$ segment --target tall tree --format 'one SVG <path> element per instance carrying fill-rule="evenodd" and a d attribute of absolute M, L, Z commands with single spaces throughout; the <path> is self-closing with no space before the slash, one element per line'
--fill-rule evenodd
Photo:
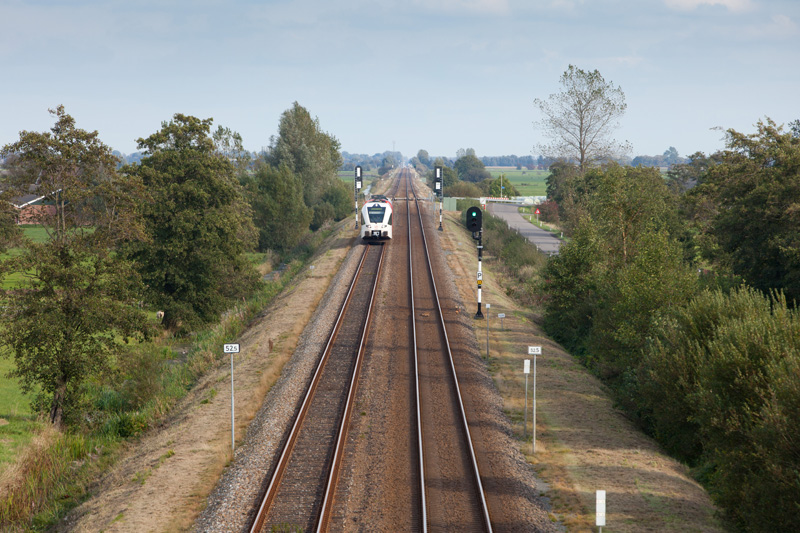
<path fill-rule="evenodd" d="M 2 260 L 0 277 L 15 273 L 23 279 L 18 286 L 4 291 L 3 326 L 0 330 L 0 341 L 11 349 L 16 365 L 11 375 L 19 377 L 23 392 L 40 392 L 38 406 L 49 411 L 49 420 L 58 427 L 64 419 L 76 420 L 85 382 L 108 365 L 109 358 L 120 341 L 145 331 L 145 318 L 132 304 L 140 288 L 131 264 L 115 253 L 115 245 L 124 240 L 139 240 L 143 235 L 138 209 L 144 192 L 135 176 L 120 176 L 116 170 L 118 160 L 98 138 L 98 133 L 76 128 L 74 119 L 61 106 L 51 111 L 57 121 L 49 133 L 21 132 L 19 141 L 3 147 L 2 154 L 16 154 L 9 191 L 18 194 L 27 193 L 32 185 L 44 199 L 45 208 L 40 211 L 37 222 L 45 229 L 48 239 L 42 243 L 23 238 L 20 253 Z"/>
<path fill-rule="evenodd" d="M 308 231 L 309 225 L 312 219 L 312 210 L 306 206 L 303 200 L 302 188 L 299 179 L 284 165 L 277 169 L 263 162 L 256 164 L 255 172 L 245 185 L 247 197 L 253 210 L 254 222 L 259 232 L 258 247 L 260 251 L 273 250 L 282 253 L 292 249 Z M 348 194 L 348 207 L 352 211 L 352 199 Z"/>
<path fill-rule="evenodd" d="M 250 164 L 251 160 L 251 154 L 244 149 L 241 135 L 233 130 L 219 126 L 213 133 L 213 140 L 218 152 L 230 160 L 241 174 Z"/>
<path fill-rule="evenodd" d="M 310 207 L 316 206 L 325 192 L 338 178 L 337 172 L 342 163 L 339 141 L 334 137 L 322 131 L 317 118 L 312 118 L 309 112 L 295 101 L 293 106 L 281 115 L 278 136 L 272 138 L 268 159 L 269 163 L 276 168 L 285 165 L 299 178 L 302 184 L 305 203 Z"/>
<path fill-rule="evenodd" d="M 680 157 L 678 152 L 676 148 L 671 145 L 663 154 L 664 162 L 668 165 L 674 165 L 680 161 Z"/>
<path fill-rule="evenodd" d="M 561 92 L 550 95 L 547 100 L 535 99 L 534 103 L 543 117 L 537 123 L 541 128 L 544 136 L 550 139 L 550 143 L 537 145 L 538 151 L 548 157 L 577 163 L 582 172 L 597 163 L 612 160 L 628 152 L 630 148 L 628 142 L 620 143 L 611 138 L 611 134 L 619 125 L 619 121 L 626 111 L 625 97 L 620 87 L 606 81 L 597 70 L 588 72 L 571 65 L 560 78 Z"/>
<path fill-rule="evenodd" d="M 385 174 L 389 172 L 398 166 L 397 160 L 395 158 L 393 154 L 389 154 L 383 158 L 382 162 L 378 171 L 381 175 Z"/>
<path fill-rule="evenodd" d="M 139 165 L 126 167 L 128 173 L 141 179 L 153 198 L 144 210 L 143 218 L 150 240 L 148 244 L 132 243 L 125 249 L 125 255 L 134 261 L 149 290 L 149 299 L 164 311 L 163 325 L 172 330 L 181 325 L 186 329 L 216 320 L 229 304 L 231 298 L 238 297 L 253 289 L 257 282 L 257 273 L 243 255 L 256 241 L 249 208 L 242 195 L 232 162 L 218 152 L 209 134 L 212 119 L 203 119 L 176 113 L 171 121 L 162 123 L 162 129 L 145 139 L 138 139 L 138 148 L 146 153 Z"/>
<path fill-rule="evenodd" d="M 618 378 L 630 366 L 647 341 L 648 335 L 655 325 L 652 320 L 654 315 L 669 306 L 683 304 L 693 292 L 696 274 L 683 264 L 679 246 L 674 236 L 678 231 L 673 195 L 669 192 L 657 168 L 612 166 L 602 169 L 591 169 L 583 175 L 585 192 L 576 196 L 576 213 L 580 212 L 571 241 L 562 247 L 560 254 L 549 263 L 546 274 L 549 297 L 545 322 L 551 332 L 570 347 L 591 353 L 595 365 L 607 378 Z"/>
<path fill-rule="evenodd" d="M 424 150 L 425 149 L 420 149 L 417 154 L 417 157 L 420 162 L 427 167 L 430 167 L 431 165 L 430 157 L 428 151 Z"/>
<path fill-rule="evenodd" d="M 460 158 L 455 162 L 454 167 L 457 172 L 459 179 L 465 181 L 473 182 L 477 183 L 491 177 L 491 175 L 485 168 L 484 164 L 474 154 L 466 154 Z"/>
<path fill-rule="evenodd" d="M 726 256 L 722 259 L 732 265 L 734 273 L 741 275 L 750 285 L 763 291 L 783 289 L 789 302 L 800 302 L 800 138 L 786 132 L 772 120 L 758 121 L 756 134 L 744 134 L 728 129 L 727 150 L 721 155 L 721 161 L 707 169 L 707 185 L 701 190 L 716 203 L 717 211 L 710 229 Z"/>

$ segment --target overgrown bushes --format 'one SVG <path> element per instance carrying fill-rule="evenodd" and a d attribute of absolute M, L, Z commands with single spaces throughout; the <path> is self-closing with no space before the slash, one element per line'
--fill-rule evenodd
<path fill-rule="evenodd" d="M 3 474 L 3 480 L 6 491 L 0 493 L 0 531 L 29 531 L 33 528 L 41 529 L 74 504 L 74 496 L 76 492 L 80 493 L 88 482 L 88 474 L 104 462 L 104 440 L 83 435 L 57 431 L 50 426 L 43 426 L 42 431 L 36 435 L 18 461 Z M 90 462 L 85 459 L 93 455 L 95 460 Z"/>
<path fill-rule="evenodd" d="M 781 293 L 768 297 L 753 289 L 744 287 L 727 294 L 720 291 L 704 291 L 683 308 L 676 309 L 662 320 L 652 344 L 645 352 L 638 370 L 641 403 L 646 412 L 646 418 L 654 433 L 670 451 L 707 471 L 710 489 L 730 522 L 746 531 L 791 531 L 800 529 L 800 366 L 800 312 L 789 307 Z"/>
<path fill-rule="evenodd" d="M 8 483 L 8 491 L 0 496 L 0 531 L 23 531 L 43 529 L 57 520 L 81 496 L 85 485 L 101 463 L 109 461 L 106 453 L 123 439 L 141 434 L 164 416 L 175 403 L 186 394 L 201 376 L 220 361 L 222 344 L 236 338 L 251 319 L 265 308 L 296 276 L 321 243 L 323 234 L 311 234 L 292 252 L 295 258 L 279 276 L 261 285 L 260 290 L 227 312 L 219 323 L 194 335 L 191 342 L 181 349 L 150 342 L 131 346 L 126 352 L 118 354 L 107 372 L 95 376 L 83 390 L 81 418 L 66 431 L 46 430 L 47 438 L 39 438 L 39 445 L 32 445 L 29 453 L 19 460 L 13 483 Z"/>
<path fill-rule="evenodd" d="M 585 175 L 573 177 L 580 189 L 571 217 L 572 238 L 547 265 L 543 273 L 546 304 L 544 321 L 547 332 L 578 356 L 611 386 L 620 405 L 673 454 L 688 462 L 708 488 L 731 527 L 745 531 L 800 531 L 800 313 L 779 291 L 768 295 L 746 286 L 737 286 L 734 277 L 707 275 L 686 261 L 680 239 L 687 235 L 683 223 L 670 215 L 674 200 L 656 172 L 612 167 L 588 171 Z"/>

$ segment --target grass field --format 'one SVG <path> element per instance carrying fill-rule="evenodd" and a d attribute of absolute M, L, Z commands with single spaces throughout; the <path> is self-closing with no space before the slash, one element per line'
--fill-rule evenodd
<path fill-rule="evenodd" d="M 47 241 L 49 238 L 44 228 L 40 226 L 30 225 L 23 225 L 22 228 L 24 234 L 33 241 L 39 243 Z M 2 281 L 2 287 L 5 289 L 13 288 L 19 285 L 24 279 L 24 275 L 20 273 L 14 273 L 6 276 Z M 20 254 L 20 248 L 10 249 L 4 254 L 0 255 L 0 259 L 4 259 L 16 255 Z"/>
<path fill-rule="evenodd" d="M 14 362 L 10 359 L 0 356 L 0 474 L 5 470 L 6 466 L 14 460 L 19 449 L 29 443 L 39 423 L 31 413 L 28 397 L 22 395 L 16 380 L 5 376 L 14 368 Z"/>
<path fill-rule="evenodd" d="M 519 192 L 521 196 L 546 196 L 546 178 L 549 174 L 549 170 L 530 170 L 524 169 L 518 170 L 514 167 L 486 167 L 492 176 L 496 178 L 503 174 L 509 181 Z"/>
<path fill-rule="evenodd" d="M 30 399 L 22 394 L 16 379 L 8 378 L 7 374 L 14 368 L 13 360 L 0 355 L 0 473 L 15 459 L 19 450 L 30 442 L 36 429 L 40 425 L 30 410 Z M 26 226 L 22 227 L 25 235 L 36 242 L 44 242 L 49 238 L 41 226 Z M 17 285 L 22 278 L 19 274 L 6 277 L 3 281 L 4 289 Z"/>
<path fill-rule="evenodd" d="M 362 188 L 366 188 L 371 182 L 379 177 L 377 169 L 368 171 L 364 171 L 362 175 Z M 344 181 L 348 183 L 352 183 L 354 179 L 354 171 L 350 170 L 346 171 L 339 170 L 338 173 L 339 178 Z"/>
<path fill-rule="evenodd" d="M 49 237 L 48 236 L 46 230 L 42 226 L 32 225 L 21 225 L 22 229 L 25 235 L 29 238 L 35 242 L 39 243 L 47 241 Z"/>

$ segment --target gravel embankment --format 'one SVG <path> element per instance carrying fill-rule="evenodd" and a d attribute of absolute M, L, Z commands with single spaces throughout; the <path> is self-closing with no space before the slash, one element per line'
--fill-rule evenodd
<path fill-rule="evenodd" d="M 207 506 L 195 523 L 194 530 L 200 532 L 221 532 L 242 531 L 249 527 L 249 515 L 264 488 L 262 484 L 266 474 L 270 469 L 287 427 L 291 424 L 294 414 L 316 365 L 318 358 L 337 315 L 360 256 L 360 246 L 355 246 L 349 253 L 340 270 L 334 277 L 331 284 L 300 339 L 294 355 L 284 368 L 281 377 L 269 392 L 262 407 L 250 425 L 243 443 L 236 451 L 233 463 L 228 467 L 208 500 Z"/>

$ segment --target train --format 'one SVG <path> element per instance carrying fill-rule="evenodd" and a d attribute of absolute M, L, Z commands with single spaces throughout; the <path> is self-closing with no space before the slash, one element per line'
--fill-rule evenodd
<path fill-rule="evenodd" d="M 363 240 L 375 240 L 392 239 L 392 225 L 393 207 L 391 201 L 386 197 L 382 195 L 373 195 L 363 206 L 361 212 L 361 230 L 360 235 Z"/>

